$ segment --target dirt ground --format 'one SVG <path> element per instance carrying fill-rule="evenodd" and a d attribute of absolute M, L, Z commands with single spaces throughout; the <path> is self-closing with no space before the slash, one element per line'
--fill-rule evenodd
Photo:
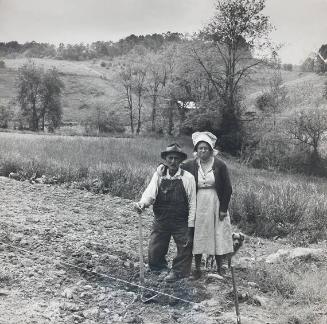
<path fill-rule="evenodd" d="M 138 216 L 132 209 L 131 201 L 108 195 L 98 195 L 90 192 L 55 185 L 33 184 L 0 177 L 0 323 L 169 323 L 235 323 L 236 319 L 233 301 L 231 276 L 227 274 L 223 279 L 209 277 L 215 271 L 210 269 L 202 279 L 197 281 L 187 279 L 171 284 L 164 283 L 163 276 L 145 272 L 145 286 L 190 302 L 181 301 L 165 295 L 154 296 L 152 292 L 144 291 L 126 282 L 139 284 L 138 233 Z M 243 319 L 242 324 L 251 323 L 275 323 L 277 308 L 275 313 L 252 302 L 242 302 L 242 292 L 256 294 L 255 284 L 248 281 L 246 266 L 238 266 L 235 270 L 240 296 L 240 308 Z M 280 247 L 270 242 L 249 238 L 237 256 L 243 263 L 273 252 Z M 144 232 L 144 249 L 146 262 L 147 240 L 151 227 L 152 215 L 150 209 L 143 214 Z M 174 251 L 173 247 L 170 251 L 170 258 Z"/>

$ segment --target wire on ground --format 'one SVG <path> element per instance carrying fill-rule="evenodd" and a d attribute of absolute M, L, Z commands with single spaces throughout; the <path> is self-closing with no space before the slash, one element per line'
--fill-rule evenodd
<path fill-rule="evenodd" d="M 90 273 L 103 277 L 132 286 L 148 291 L 155 293 L 159 295 L 164 296 L 187 303 L 193 305 L 197 305 L 197 303 L 181 298 L 177 297 L 173 295 L 169 294 L 150 288 L 145 287 L 145 286 L 134 283 L 118 278 L 91 270 L 77 266 L 67 262 L 60 260 L 59 261 L 60 263 L 69 267 L 77 269 L 81 271 L 82 271 Z M 41 255 L 40 254 L 23 248 L 17 247 L 17 246 L 0 241 L 0 243 L 6 246 L 16 249 L 16 250 L 31 254 L 36 256 L 37 257 L 42 257 L 51 260 L 51 262 L 53 262 L 52 258 L 47 256 Z"/>

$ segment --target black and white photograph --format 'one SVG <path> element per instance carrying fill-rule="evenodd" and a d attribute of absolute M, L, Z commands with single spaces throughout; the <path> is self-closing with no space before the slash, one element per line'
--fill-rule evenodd
<path fill-rule="evenodd" d="M 327 0 L 0 0 L 0 324 L 271 324 L 327 324 Z"/>

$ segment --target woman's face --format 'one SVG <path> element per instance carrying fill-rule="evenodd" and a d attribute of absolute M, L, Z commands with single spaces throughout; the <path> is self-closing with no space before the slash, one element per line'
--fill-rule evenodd
<path fill-rule="evenodd" d="M 205 142 L 200 142 L 197 146 L 197 155 L 200 159 L 200 160 L 204 161 L 208 160 L 211 156 L 211 152 L 209 144 Z"/>

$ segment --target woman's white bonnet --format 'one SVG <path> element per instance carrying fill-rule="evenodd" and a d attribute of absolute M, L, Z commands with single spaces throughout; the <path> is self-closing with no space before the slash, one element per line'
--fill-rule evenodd
<path fill-rule="evenodd" d="M 200 142 L 203 141 L 209 144 L 212 149 L 214 149 L 214 148 L 217 138 L 215 135 L 210 132 L 206 131 L 202 132 L 196 132 L 192 134 L 192 139 L 194 147 Z"/>

